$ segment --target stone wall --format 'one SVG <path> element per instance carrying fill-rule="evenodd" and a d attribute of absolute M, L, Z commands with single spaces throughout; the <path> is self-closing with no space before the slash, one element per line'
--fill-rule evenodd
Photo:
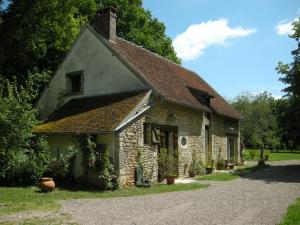
<path fill-rule="evenodd" d="M 216 163 L 216 160 L 220 157 L 224 159 L 229 159 L 228 153 L 227 150 L 227 145 L 228 137 L 234 137 L 235 139 L 235 154 L 234 152 L 236 164 L 240 161 L 239 153 L 240 151 L 240 140 L 239 125 L 239 121 L 228 118 L 214 114 L 213 114 L 211 118 L 211 124 L 212 140 L 211 142 L 213 159 Z"/>
<path fill-rule="evenodd" d="M 139 143 L 142 138 L 143 133 L 142 132 L 142 119 L 140 118 L 129 124 L 126 128 L 121 130 L 116 136 L 116 149 L 119 149 L 118 160 L 119 180 L 120 186 L 129 186 L 134 185 L 135 177 L 135 168 L 137 165 L 137 159 L 139 148 Z"/>
<path fill-rule="evenodd" d="M 157 145 L 148 145 L 144 144 L 143 133 L 143 124 L 147 123 L 171 126 L 176 126 L 178 130 L 179 177 L 187 175 L 187 169 L 192 160 L 192 155 L 193 151 L 205 164 L 205 125 L 210 125 L 210 141 L 209 146 L 212 152 L 212 158 L 216 161 L 219 155 L 226 160 L 227 156 L 227 134 L 225 130 L 225 121 L 224 117 L 213 114 L 209 121 L 203 112 L 171 103 L 163 101 L 152 96 L 148 102 L 141 108 L 141 110 L 149 105 L 152 107 L 141 116 L 136 119 L 121 130 L 116 136 L 116 147 L 119 151 L 118 156 L 119 180 L 121 186 L 129 186 L 134 184 L 135 176 L 135 168 L 138 163 L 138 154 L 140 151 L 140 157 L 139 162 L 143 166 L 144 172 L 143 174 L 145 179 L 149 179 L 153 181 L 157 181 L 158 169 L 157 159 L 158 149 Z M 187 144 L 184 146 L 181 145 L 181 140 L 184 136 L 187 140 Z M 234 124 L 231 119 L 230 124 L 237 125 L 238 129 L 238 123 Z"/>
<path fill-rule="evenodd" d="M 151 108 L 145 117 L 145 122 L 150 123 L 165 125 L 174 126 L 178 127 L 178 144 L 179 166 L 179 176 L 187 175 L 187 166 L 191 163 L 192 159 L 192 155 L 193 151 L 200 157 L 204 159 L 204 150 L 203 146 L 204 140 L 204 135 L 202 132 L 203 114 L 201 111 L 192 109 L 178 105 L 166 102 L 159 101 L 159 99 L 152 99 L 154 107 Z M 187 144 L 184 146 L 181 145 L 181 139 L 185 136 L 187 140 Z"/>
<path fill-rule="evenodd" d="M 222 159 L 227 159 L 227 139 L 226 134 L 224 128 L 224 121 L 223 117 L 215 115 L 212 115 L 211 120 L 212 141 L 211 143 L 213 159 L 216 162 L 219 157 L 224 158 Z"/>
<path fill-rule="evenodd" d="M 139 151 L 141 156 L 140 161 L 144 170 L 144 177 L 153 181 L 157 180 L 158 171 L 157 158 L 157 154 L 158 150 L 156 145 L 144 145 L 143 140 L 143 124 L 146 123 L 174 126 L 178 127 L 178 138 L 179 168 L 179 176 L 187 175 L 187 167 L 192 159 L 192 152 L 194 151 L 204 160 L 205 155 L 204 150 L 204 134 L 202 133 L 203 113 L 200 111 L 191 109 L 171 103 L 161 101 L 152 97 L 148 103 L 151 107 L 144 115 L 130 124 L 119 133 L 116 138 L 116 145 L 119 149 L 119 158 L 120 184 L 124 186 L 133 185 L 134 183 L 134 170 L 137 164 L 137 156 Z M 187 138 L 187 144 L 184 146 L 180 145 L 182 136 Z"/>

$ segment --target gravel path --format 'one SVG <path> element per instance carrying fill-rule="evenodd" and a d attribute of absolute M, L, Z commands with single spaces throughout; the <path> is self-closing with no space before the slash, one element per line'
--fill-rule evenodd
<path fill-rule="evenodd" d="M 75 222 L 86 225 L 93 224 L 103 224 L 107 225 L 112 224 L 116 225 L 135 224 L 139 225 L 158 224 L 182 225 L 186 224 L 223 225 L 270 225 L 279 223 L 288 206 L 296 200 L 300 195 L 300 161 L 282 161 L 278 162 L 272 162 L 272 167 L 252 173 L 243 178 L 225 182 L 208 182 L 212 185 L 205 189 L 141 196 L 123 198 L 105 199 L 74 200 L 61 202 L 63 207 L 60 212 L 71 214 Z M 201 183 L 208 183 L 204 181 Z"/>

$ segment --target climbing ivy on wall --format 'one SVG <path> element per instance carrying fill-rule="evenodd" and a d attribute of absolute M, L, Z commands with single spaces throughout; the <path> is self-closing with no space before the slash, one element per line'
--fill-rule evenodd
<path fill-rule="evenodd" d="M 96 140 L 96 135 L 79 135 L 77 138 L 81 150 L 83 154 L 83 163 L 85 170 L 84 176 L 87 180 L 84 182 L 89 183 L 88 178 L 90 170 L 95 170 L 98 176 L 98 182 L 97 186 L 102 190 L 114 190 L 118 188 L 117 177 L 115 173 L 114 166 L 110 157 L 109 152 L 105 145 L 97 145 Z"/>

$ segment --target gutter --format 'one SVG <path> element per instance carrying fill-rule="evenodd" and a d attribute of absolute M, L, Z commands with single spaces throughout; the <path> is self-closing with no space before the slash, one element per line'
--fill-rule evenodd
<path fill-rule="evenodd" d="M 125 126 L 136 118 L 140 116 L 141 115 L 151 107 L 149 106 L 147 107 L 140 112 L 135 115 L 126 121 L 121 123 L 117 128 L 115 128 L 114 132 L 118 131 L 119 130 Z"/>

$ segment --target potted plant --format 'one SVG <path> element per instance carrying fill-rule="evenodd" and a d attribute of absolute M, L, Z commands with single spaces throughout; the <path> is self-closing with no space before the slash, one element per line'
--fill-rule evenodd
<path fill-rule="evenodd" d="M 189 167 L 189 171 L 188 172 L 190 177 L 194 177 L 196 175 L 204 175 L 206 174 L 206 170 L 204 166 L 203 165 L 201 155 L 199 151 L 193 150 L 192 153 L 192 161 Z"/>
<path fill-rule="evenodd" d="M 189 177 L 194 177 L 195 175 L 195 171 L 194 166 L 192 163 L 189 167 L 188 173 L 189 175 Z"/>
<path fill-rule="evenodd" d="M 207 163 L 205 168 L 206 172 L 206 174 L 211 174 L 213 172 L 214 166 L 214 160 L 213 160 L 211 161 L 209 162 L 211 163 Z"/>
<path fill-rule="evenodd" d="M 225 169 L 225 160 L 222 158 L 218 158 L 216 165 L 218 170 L 222 170 Z"/>
<path fill-rule="evenodd" d="M 166 179 L 167 184 L 174 184 L 175 182 L 176 175 L 175 164 L 175 160 L 176 162 L 174 155 L 169 153 L 167 149 L 161 147 L 160 152 L 158 155 L 158 165 L 159 173 L 161 177 Z"/>
<path fill-rule="evenodd" d="M 234 167 L 234 160 L 230 159 L 231 160 L 225 160 L 225 168 L 228 169 L 233 169 Z"/>

